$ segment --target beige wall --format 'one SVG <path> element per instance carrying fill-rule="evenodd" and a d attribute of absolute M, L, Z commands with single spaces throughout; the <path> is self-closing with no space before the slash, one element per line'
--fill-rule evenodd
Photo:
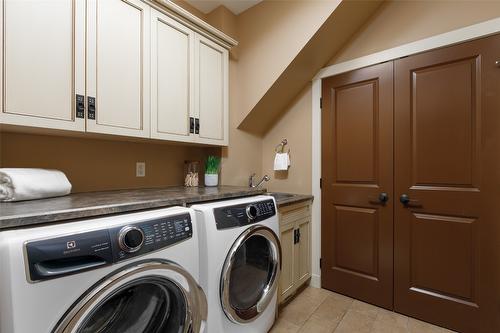
<path fill-rule="evenodd" d="M 296 98 L 286 113 L 277 121 L 272 129 L 263 137 L 262 162 L 262 166 L 263 172 L 269 175 L 271 179 L 267 186 L 270 191 L 279 192 L 289 192 L 306 194 L 310 194 L 312 190 L 311 183 L 311 128 L 312 124 L 311 111 L 311 87 L 309 83 Z M 273 171 L 273 165 L 275 154 L 274 152 L 276 147 L 285 137 L 288 142 L 286 150 L 290 149 L 291 166 L 288 171 Z"/>
<path fill-rule="evenodd" d="M 222 174 L 221 183 L 227 185 L 246 185 L 249 174 L 256 173 L 259 178 L 264 174 L 263 169 L 263 139 L 261 135 L 250 134 L 237 128 L 243 118 L 258 101 L 276 79 L 331 13 L 336 6 L 335 1 L 278 1 L 266 0 L 237 16 L 221 6 L 207 15 L 207 21 L 211 24 L 237 39 L 240 44 L 231 51 L 230 68 L 230 126 L 229 147 L 223 149 Z"/>
<path fill-rule="evenodd" d="M 344 48 L 333 57 L 329 64 L 338 63 L 414 41 L 491 19 L 500 16 L 500 0 L 492 1 L 388 1 L 373 15 Z"/>
<path fill-rule="evenodd" d="M 229 147 L 222 148 L 222 163 L 221 184 L 226 185 L 234 185 L 245 186 L 251 173 L 261 174 L 262 142 L 261 138 L 252 134 L 242 131 L 237 128 L 238 124 L 238 112 L 240 109 L 240 98 L 238 86 L 241 81 L 239 71 L 239 61 L 238 56 L 241 43 L 237 24 L 238 17 L 224 7 L 218 7 L 207 15 L 207 22 L 217 28 L 240 41 L 238 46 L 230 50 L 229 73 Z"/>
<path fill-rule="evenodd" d="M 238 48 L 238 71 L 240 79 L 235 88 L 239 90 L 239 96 L 237 113 L 239 124 L 252 109 L 324 22 L 337 6 L 339 1 L 334 0 L 324 1 L 298 1 L 294 0 L 282 1 L 265 0 L 239 15 L 237 19 L 238 39 L 240 44 Z"/>
<path fill-rule="evenodd" d="M 224 185 L 246 185 L 250 174 L 255 173 L 259 176 L 262 172 L 262 167 L 261 163 L 262 157 L 262 139 L 259 137 L 241 130 L 237 129 L 238 121 L 237 113 L 239 109 L 238 102 L 239 97 L 238 91 L 235 87 L 239 79 L 237 62 L 231 58 L 230 65 L 230 86 L 229 84 L 230 93 L 229 103 L 230 109 L 229 120 L 230 124 L 229 135 L 229 147 L 222 149 L 222 168 L 221 183 Z"/>
<path fill-rule="evenodd" d="M 223 6 L 219 6 L 209 13 L 208 13 L 206 17 L 206 21 L 210 23 L 213 26 L 222 31 L 228 35 L 236 39 L 237 33 L 237 16 L 233 14 L 230 10 Z"/>
<path fill-rule="evenodd" d="M 147 188 L 182 185 L 184 180 L 184 160 L 195 160 L 204 161 L 209 154 L 220 154 L 220 148 L 204 148 L 162 144 L 104 140 L 100 139 L 80 138 L 13 133 L 1 133 L 0 138 L 0 167 L 30 167 L 56 169 L 62 170 L 66 174 L 73 186 L 72 193 L 105 190 L 137 188 Z M 135 168 L 136 162 L 146 162 L 146 177 L 135 177 Z"/>

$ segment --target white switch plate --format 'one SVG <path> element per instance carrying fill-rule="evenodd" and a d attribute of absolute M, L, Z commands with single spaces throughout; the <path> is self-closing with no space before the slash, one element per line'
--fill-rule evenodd
<path fill-rule="evenodd" d="M 145 177 L 146 173 L 146 166 L 145 162 L 137 162 L 136 165 L 136 177 Z"/>

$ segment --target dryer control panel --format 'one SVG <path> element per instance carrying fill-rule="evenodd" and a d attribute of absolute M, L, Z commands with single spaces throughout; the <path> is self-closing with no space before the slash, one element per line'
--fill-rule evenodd
<path fill-rule="evenodd" d="M 192 237 L 192 223 L 190 214 L 186 213 L 114 227 L 110 228 L 74 234 L 61 237 L 30 241 L 25 244 L 28 273 L 28 281 L 34 282 L 52 279 L 98 268 L 138 256 L 162 249 Z"/>
<path fill-rule="evenodd" d="M 276 209 L 273 199 L 261 201 L 248 204 L 244 204 L 215 208 L 214 213 L 217 229 L 222 229 L 238 227 L 249 225 L 260 222 L 273 216 L 276 215 Z"/>

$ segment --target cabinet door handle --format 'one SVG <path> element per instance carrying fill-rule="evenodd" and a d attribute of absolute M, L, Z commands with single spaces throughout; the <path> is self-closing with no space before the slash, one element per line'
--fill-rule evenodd
<path fill-rule="evenodd" d="M 194 134 L 195 121 L 193 117 L 190 117 L 190 133 L 193 134 Z"/>
<path fill-rule="evenodd" d="M 200 120 L 199 118 L 195 118 L 195 134 L 199 134 L 200 128 Z"/>
<path fill-rule="evenodd" d="M 96 120 L 96 98 L 94 97 L 90 97 L 89 95 L 88 100 L 88 116 L 87 114 L 88 119 Z"/>
<path fill-rule="evenodd" d="M 301 233 L 300 235 L 300 230 L 298 229 L 294 229 L 294 244 L 298 244 L 300 241 Z"/>
<path fill-rule="evenodd" d="M 85 110 L 85 105 L 84 96 L 82 95 L 76 94 L 76 100 L 75 98 L 76 108 L 76 118 L 85 118 L 85 114 L 84 116 Z"/>

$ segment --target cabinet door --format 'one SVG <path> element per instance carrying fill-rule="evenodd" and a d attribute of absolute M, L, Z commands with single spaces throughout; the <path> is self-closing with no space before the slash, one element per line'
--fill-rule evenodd
<path fill-rule="evenodd" d="M 295 226 L 294 224 L 289 224 L 280 227 L 281 238 L 282 256 L 282 262 L 280 279 L 279 284 L 279 303 L 285 299 L 294 292 L 295 280 L 294 258 L 295 254 L 294 234 Z"/>
<path fill-rule="evenodd" d="M 151 138 L 180 141 L 194 141 L 194 133 L 190 135 L 190 118 L 193 113 L 194 105 L 193 101 L 194 97 L 194 32 L 171 18 L 153 9 L 151 16 Z"/>
<path fill-rule="evenodd" d="M 228 50 L 202 36 L 196 34 L 195 43 L 195 69 L 196 73 L 195 78 L 196 82 L 195 91 L 195 113 L 199 120 L 199 137 L 198 142 L 203 143 L 219 145 L 228 145 Z"/>
<path fill-rule="evenodd" d="M 91 132 L 142 137 L 149 137 L 149 105 L 150 97 L 149 93 L 150 75 L 150 7 L 142 1 L 136 0 L 108 0 L 102 1 L 88 0 L 87 8 L 87 103 L 91 103 L 95 97 L 95 117 L 92 113 L 92 105 L 88 107 L 87 131 Z"/>
<path fill-rule="evenodd" d="M 297 222 L 296 228 L 299 232 L 300 236 L 299 241 L 296 245 L 297 249 L 297 253 L 295 257 L 296 263 L 296 269 L 295 274 L 297 287 L 301 285 L 307 281 L 311 276 L 311 234 L 310 232 L 311 224 L 309 219 L 304 219 Z"/>
<path fill-rule="evenodd" d="M 85 85 L 84 71 L 85 11 L 85 3 L 81 0 L 66 1 L 54 0 L 27 0 L 23 1 L 3 0 L 0 4 L 0 15 L 3 19 L 0 29 L 2 48 L 0 55 L 0 123 L 6 124 L 81 131 L 85 131 L 85 120 L 77 117 L 75 103 L 77 94 L 84 95 Z"/>

